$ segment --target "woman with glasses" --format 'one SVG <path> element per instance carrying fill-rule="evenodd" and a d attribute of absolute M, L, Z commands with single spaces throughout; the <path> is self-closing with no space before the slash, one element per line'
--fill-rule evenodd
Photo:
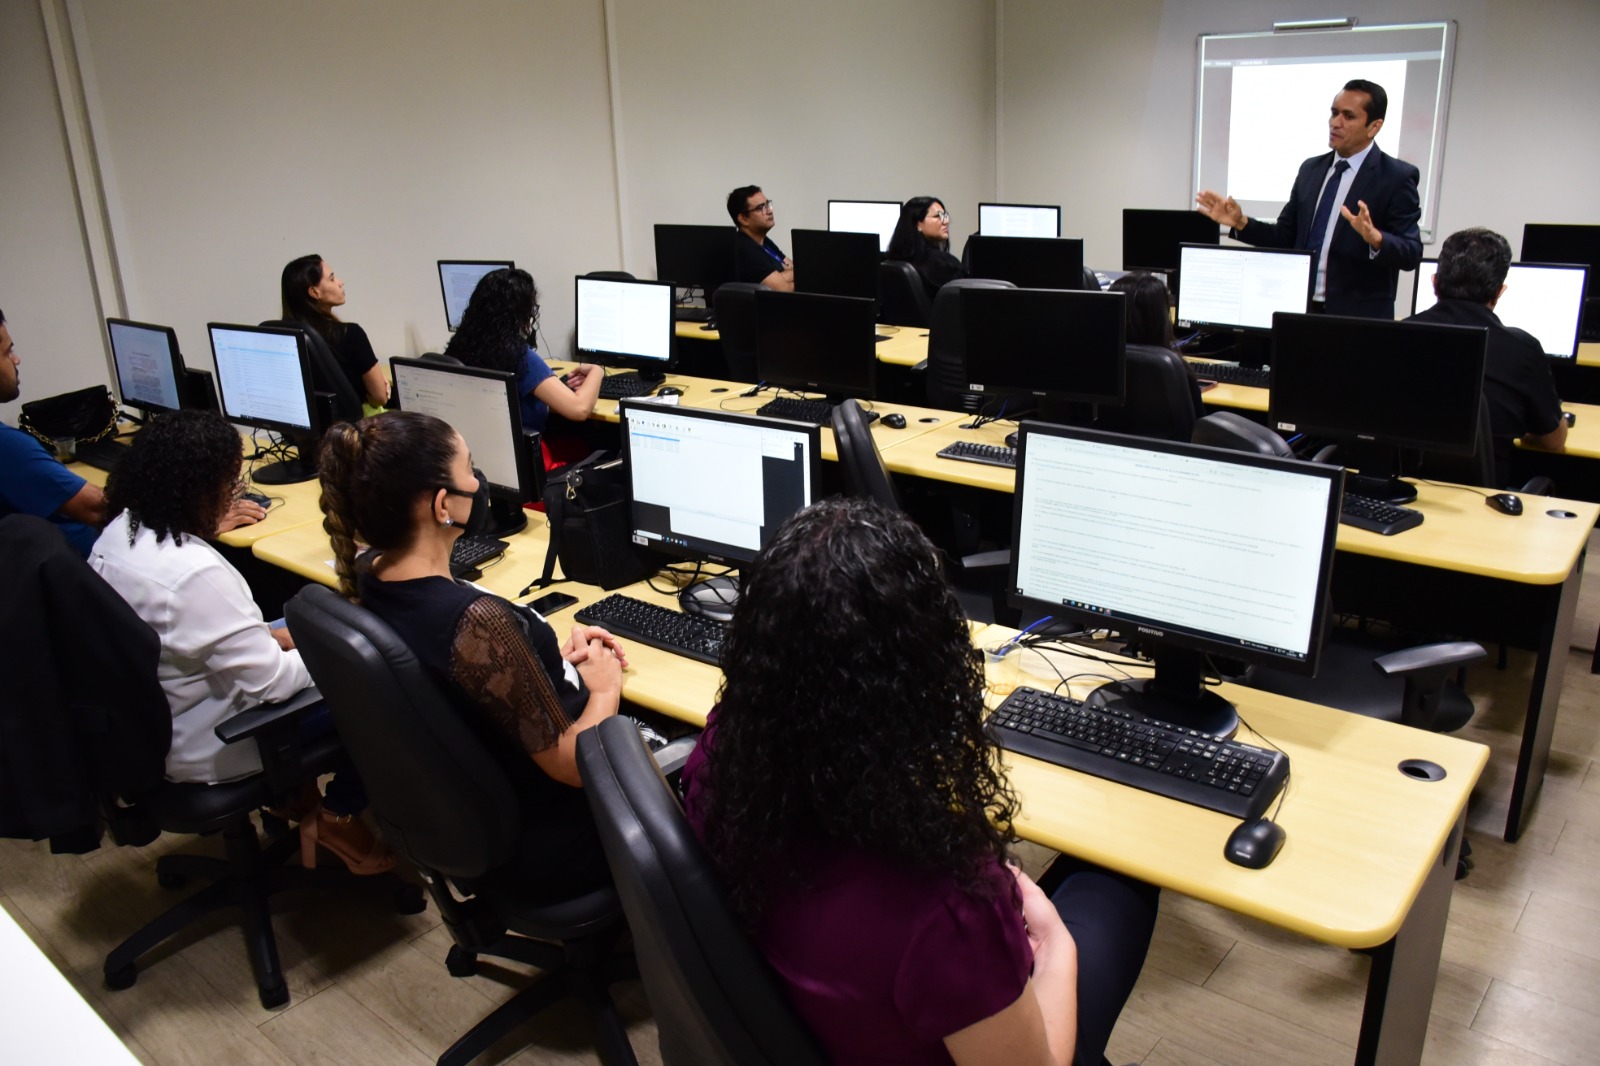
<path fill-rule="evenodd" d="M 219 723 L 257 705 L 288 699 L 313 683 L 287 628 L 268 626 L 243 577 L 207 540 L 223 531 L 259 520 L 265 513 L 255 504 L 238 498 L 243 440 L 219 414 L 181 410 L 153 421 L 133 437 L 130 450 L 108 478 L 107 495 L 112 518 L 94 545 L 88 562 L 156 632 L 162 645 L 156 671 L 174 719 L 165 776 L 172 781 L 211 784 L 233 781 L 262 771 L 262 764 L 254 742 L 224 744 L 213 733 Z M 314 866 L 318 844 L 344 861 L 354 874 L 377 874 L 392 868 L 396 858 L 357 817 L 368 803 L 358 777 L 348 767 L 337 773 L 322 797 L 312 785 L 283 815 L 300 823 L 303 862 Z M 300 723 L 307 739 L 332 729 L 325 706 L 306 713 Z"/>
<path fill-rule="evenodd" d="M 581 364 L 564 378 L 558 378 L 531 344 L 539 313 L 537 288 L 530 274 L 518 268 L 501 268 L 484 275 L 473 292 L 458 329 L 445 352 L 468 366 L 516 373 L 524 430 L 544 432 L 550 411 L 579 424 L 591 415 L 598 397 L 603 371 L 592 364 Z"/>
<path fill-rule="evenodd" d="M 950 217 L 941 201 L 934 197 L 918 196 L 905 202 L 886 254 L 887 259 L 909 262 L 917 271 L 931 300 L 945 283 L 965 275 L 961 262 L 949 250 Z"/>

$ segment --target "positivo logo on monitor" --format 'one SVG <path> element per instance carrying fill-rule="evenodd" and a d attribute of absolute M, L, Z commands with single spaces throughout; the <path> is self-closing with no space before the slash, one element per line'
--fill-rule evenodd
<path fill-rule="evenodd" d="M 1165 631 L 1141 625 L 1135 627 L 1138 632 L 1142 634 L 1157 638 L 1165 638 Z"/>

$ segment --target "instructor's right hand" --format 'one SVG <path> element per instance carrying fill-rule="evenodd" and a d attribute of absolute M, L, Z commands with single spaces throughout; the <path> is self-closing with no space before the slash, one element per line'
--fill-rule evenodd
<path fill-rule="evenodd" d="M 1242 229 L 1248 220 L 1235 200 L 1231 197 L 1224 197 L 1210 190 L 1204 190 L 1197 195 L 1196 202 L 1198 209 L 1216 222 L 1234 229 Z"/>

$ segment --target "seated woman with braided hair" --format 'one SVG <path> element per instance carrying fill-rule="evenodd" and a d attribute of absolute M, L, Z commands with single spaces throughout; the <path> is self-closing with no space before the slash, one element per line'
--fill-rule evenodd
<path fill-rule="evenodd" d="M 1158 893 L 1151 887 L 1062 856 L 1043 880 L 1057 885 L 1049 896 L 1005 859 L 1017 803 L 982 727 L 984 666 L 933 547 L 910 519 L 868 500 L 830 498 L 786 521 L 744 577 L 725 646 L 721 697 L 684 772 L 686 814 L 728 887 L 731 901 L 831 1060 L 839 1062 L 1100 1065 L 1113 1025 L 1139 974 L 1153 929 Z"/>
<path fill-rule="evenodd" d="M 383 619 L 404 640 L 462 718 L 497 759 L 517 791 L 524 833 L 513 873 L 534 901 L 558 901 L 610 883 L 609 869 L 584 795 L 575 756 L 577 735 L 618 711 L 625 656 L 614 638 L 600 627 L 575 626 L 564 644 L 539 614 L 451 578 L 450 549 L 462 532 L 474 533 L 487 517 L 487 485 L 473 468 L 465 440 L 443 420 L 417 412 L 397 411 L 330 428 L 321 453 L 322 506 L 342 593 Z M 374 549 L 358 560 L 355 541 L 359 537 Z"/>

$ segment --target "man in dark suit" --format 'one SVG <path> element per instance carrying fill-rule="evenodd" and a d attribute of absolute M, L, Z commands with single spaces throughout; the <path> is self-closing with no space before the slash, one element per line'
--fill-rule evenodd
<path fill-rule="evenodd" d="M 1359 79 L 1348 82 L 1332 103 L 1329 122 L 1329 152 L 1302 163 L 1290 198 L 1273 224 L 1247 218 L 1234 199 L 1205 189 L 1197 197 L 1198 209 L 1217 222 L 1231 227 L 1230 236 L 1250 244 L 1268 247 L 1309 249 L 1318 253 L 1312 310 L 1335 314 L 1392 319 L 1399 270 L 1414 270 L 1422 257 L 1417 167 L 1386 155 L 1373 142 L 1386 116 L 1387 94 L 1377 83 Z"/>

